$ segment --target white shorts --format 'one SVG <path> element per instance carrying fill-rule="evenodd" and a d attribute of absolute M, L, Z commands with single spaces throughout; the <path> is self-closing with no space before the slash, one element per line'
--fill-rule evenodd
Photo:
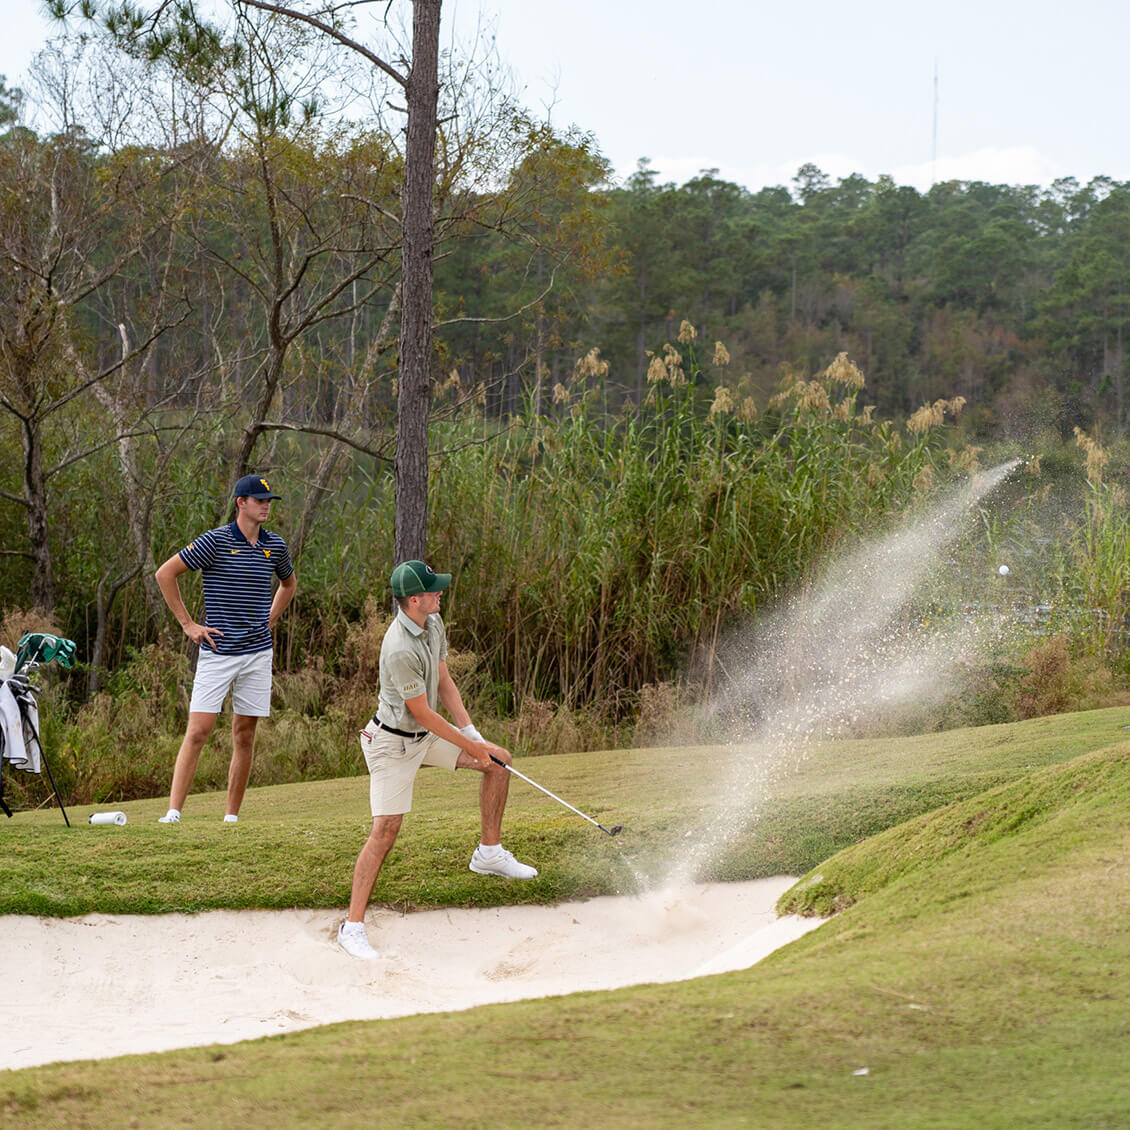
<path fill-rule="evenodd" d="M 272 679 L 272 650 L 268 649 L 241 655 L 221 655 L 201 647 L 198 660 L 189 711 L 220 714 L 228 690 L 232 691 L 232 704 L 234 713 L 246 716 L 269 717 Z"/>
<path fill-rule="evenodd" d="M 414 779 L 421 765 L 430 765 L 455 770 L 460 748 L 430 732 L 415 740 L 393 734 L 371 723 L 360 735 L 361 747 L 370 775 L 370 802 L 372 816 L 401 815 L 411 810 Z"/>

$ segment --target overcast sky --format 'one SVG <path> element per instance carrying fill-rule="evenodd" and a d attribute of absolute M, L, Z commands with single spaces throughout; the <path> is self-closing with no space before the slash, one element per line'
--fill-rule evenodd
<path fill-rule="evenodd" d="M 446 0 L 445 36 L 469 34 L 480 18 L 496 33 L 499 56 L 512 69 L 528 105 L 592 132 L 620 176 L 630 173 L 640 157 L 649 157 L 665 181 L 682 182 L 706 167 L 750 188 L 789 183 L 800 165 L 812 161 L 835 178 L 858 172 L 872 179 L 883 173 L 925 189 L 934 178 L 1046 184 L 1060 176 L 1130 178 L 1125 116 L 1130 100 L 1130 70 L 1125 61 L 1130 5 L 1123 0 L 810 0 L 798 5 L 731 0 Z M 38 0 L 0 0 L 4 32 L 0 45 L 0 71 L 15 86 L 48 33 Z M 938 73 L 936 161 L 934 143 L 934 67 Z"/>

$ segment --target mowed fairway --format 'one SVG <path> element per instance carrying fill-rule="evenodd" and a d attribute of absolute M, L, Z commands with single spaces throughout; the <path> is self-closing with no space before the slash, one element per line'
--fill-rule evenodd
<path fill-rule="evenodd" d="M 1130 745 L 1125 740 L 1130 711 L 1119 709 L 918 738 L 822 746 L 777 786 L 763 818 L 717 866 L 719 874 L 799 873 L 820 864 L 784 901 L 793 911 L 846 907 L 832 921 L 748 971 L 681 983 L 555 998 L 403 1020 L 338 1025 L 246 1044 L 7 1073 L 0 1083 L 5 1126 L 351 1125 L 373 1118 L 388 1126 L 543 1126 L 1124 1127 L 1130 1092 Z M 219 797 L 194 798 L 175 840 L 152 823 L 162 804 L 138 801 L 125 828 L 63 828 L 58 812 L 23 815 L 0 826 L 5 852 L 4 912 L 68 914 L 243 906 L 326 906 L 342 900 L 365 819 L 363 784 L 353 781 L 262 790 L 250 795 L 240 826 L 219 828 Z M 464 859 L 475 830 L 472 782 L 430 777 L 378 899 L 437 906 L 510 898 L 536 901 L 629 888 L 632 867 L 657 868 L 705 805 L 703 762 L 727 751 L 683 749 L 566 756 L 526 762 L 530 774 L 600 818 L 629 828 L 616 842 L 516 784 L 508 839 L 543 867 L 538 881 L 520 886 L 475 884 Z"/>

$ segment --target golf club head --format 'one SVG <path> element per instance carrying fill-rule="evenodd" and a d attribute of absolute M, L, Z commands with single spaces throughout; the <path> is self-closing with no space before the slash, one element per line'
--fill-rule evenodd
<path fill-rule="evenodd" d="M 616 825 L 607 830 L 610 836 L 615 836 L 619 834 L 623 831 L 623 825 Z"/>

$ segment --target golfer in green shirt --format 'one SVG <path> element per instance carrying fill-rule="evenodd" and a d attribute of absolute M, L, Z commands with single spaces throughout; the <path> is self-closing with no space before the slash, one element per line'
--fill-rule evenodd
<path fill-rule="evenodd" d="M 370 774 L 371 832 L 355 863 L 348 919 L 339 926 L 338 943 L 352 956 L 368 960 L 379 956 L 365 935 L 364 916 L 375 881 L 411 806 L 414 777 L 421 765 L 476 769 L 483 774 L 480 788 L 481 840 L 468 865 L 474 873 L 530 880 L 537 875 L 536 869 L 520 862 L 501 846 L 501 825 L 507 797 L 510 773 L 491 756 L 509 764 L 511 757 L 506 749 L 484 740 L 472 723 L 446 664 L 447 643 L 440 611 L 441 595 L 451 582 L 450 574 L 437 574 L 421 560 L 398 564 L 389 581 L 399 609 L 382 642 L 379 667 L 379 704 L 371 721 L 361 733 L 361 746 Z M 448 722 L 436 710 L 441 703 L 452 720 Z"/>

